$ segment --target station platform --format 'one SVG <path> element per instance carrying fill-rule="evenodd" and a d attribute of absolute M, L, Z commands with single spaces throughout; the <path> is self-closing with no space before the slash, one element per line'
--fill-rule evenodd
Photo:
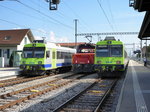
<path fill-rule="evenodd" d="M 144 66 L 143 63 L 135 62 L 137 61 L 130 60 L 128 67 L 127 73 L 124 82 L 119 98 L 118 104 L 117 105 L 116 112 L 150 112 L 150 68 L 149 66 L 147 67 Z"/>
<path fill-rule="evenodd" d="M 0 68 L 0 79 L 10 77 L 19 75 L 20 70 L 19 67 L 6 67 L 4 68 Z"/>

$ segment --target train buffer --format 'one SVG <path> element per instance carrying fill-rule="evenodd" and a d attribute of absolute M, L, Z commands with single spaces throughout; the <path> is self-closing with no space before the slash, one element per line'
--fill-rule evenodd
<path fill-rule="evenodd" d="M 116 110 L 116 112 L 149 112 L 150 110 L 150 77 L 150 67 L 145 67 L 144 65 L 132 60 L 130 60 L 128 67 L 127 73 L 122 88 L 119 98 Z"/>

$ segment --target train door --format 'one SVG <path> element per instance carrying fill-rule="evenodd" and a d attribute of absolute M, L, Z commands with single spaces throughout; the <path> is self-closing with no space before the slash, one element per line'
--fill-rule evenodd
<path fill-rule="evenodd" d="M 10 66 L 9 65 L 9 61 L 10 53 L 10 49 L 3 49 L 3 53 L 4 61 L 4 67 Z"/>
<path fill-rule="evenodd" d="M 52 68 L 56 68 L 56 49 L 52 49 Z"/>
<path fill-rule="evenodd" d="M 20 66 L 20 63 L 22 51 L 14 51 L 13 62 L 13 66 L 16 67 Z"/>

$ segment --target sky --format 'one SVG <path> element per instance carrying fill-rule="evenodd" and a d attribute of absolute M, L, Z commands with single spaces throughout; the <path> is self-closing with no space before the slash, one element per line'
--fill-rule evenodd
<path fill-rule="evenodd" d="M 36 39 L 42 39 L 42 37 L 45 37 L 47 41 L 59 43 L 66 42 L 75 42 L 75 19 L 78 19 L 77 26 L 77 34 L 86 33 L 94 33 L 117 32 L 139 32 L 145 13 L 146 12 L 139 12 L 135 10 L 131 7 L 129 7 L 129 0 L 60 0 L 60 4 L 58 4 L 58 10 L 49 10 L 49 3 L 44 0 L 5 0 L 0 2 L 0 30 L 11 29 L 23 29 L 30 28 L 33 34 Z M 126 44 L 136 43 L 136 47 L 139 47 L 140 40 L 138 39 L 138 35 L 114 35 L 115 39 L 119 39 Z M 107 35 L 102 35 L 100 36 L 92 36 L 92 43 L 96 43 L 99 38 L 104 39 Z M 77 42 L 90 42 L 83 36 L 77 36 Z M 143 43 L 144 45 L 144 40 Z"/>

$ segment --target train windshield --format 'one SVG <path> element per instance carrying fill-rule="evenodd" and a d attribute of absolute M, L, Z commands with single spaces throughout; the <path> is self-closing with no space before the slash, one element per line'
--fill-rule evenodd
<path fill-rule="evenodd" d="M 34 52 L 34 58 L 44 58 L 45 48 L 43 47 L 35 47 Z"/>
<path fill-rule="evenodd" d="M 111 53 L 111 57 L 122 57 L 123 53 L 122 50 L 123 46 L 121 45 L 111 45 L 110 47 L 111 51 L 110 49 Z"/>
<path fill-rule="evenodd" d="M 23 58 L 44 58 L 45 51 L 45 47 L 25 47 L 23 50 Z"/>
<path fill-rule="evenodd" d="M 96 56 L 99 57 L 122 57 L 123 55 L 123 51 L 122 53 L 123 49 L 123 46 L 121 45 L 97 45 L 96 48 Z"/>
<path fill-rule="evenodd" d="M 96 48 L 96 56 L 99 57 L 109 57 L 109 49 L 107 45 L 97 45 Z"/>
<path fill-rule="evenodd" d="M 94 53 L 94 49 L 90 49 L 82 48 L 84 49 L 79 49 L 79 53 Z"/>

